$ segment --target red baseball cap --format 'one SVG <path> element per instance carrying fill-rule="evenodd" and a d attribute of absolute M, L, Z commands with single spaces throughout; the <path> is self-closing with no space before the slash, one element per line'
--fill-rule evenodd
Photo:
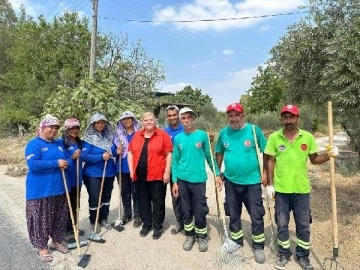
<path fill-rule="evenodd" d="M 299 114 L 300 112 L 298 107 L 294 105 L 288 104 L 290 105 L 285 105 L 283 108 L 282 106 L 281 113 L 282 114 L 286 112 L 288 112 L 297 116 L 299 116 Z"/>
<path fill-rule="evenodd" d="M 243 108 L 240 103 L 233 103 L 229 105 L 228 104 L 226 111 L 227 112 L 232 111 L 236 111 L 242 113 L 243 113 Z"/>

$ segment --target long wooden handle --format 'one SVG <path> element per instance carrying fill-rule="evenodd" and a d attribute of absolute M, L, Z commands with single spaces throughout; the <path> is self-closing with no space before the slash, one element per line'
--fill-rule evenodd
<path fill-rule="evenodd" d="M 105 160 L 103 172 L 101 184 L 99 196 L 97 211 L 95 223 L 95 229 L 94 227 L 95 234 L 97 229 L 99 216 L 101 203 L 102 197 L 103 189 L 105 178 L 106 171 L 107 165 L 108 160 Z"/>
<path fill-rule="evenodd" d="M 333 234 L 334 248 L 338 248 L 339 244 L 338 233 L 337 212 L 336 192 L 335 173 L 335 159 L 334 157 L 330 157 L 330 175 L 331 189 L 332 211 L 332 216 Z M 332 102 L 328 100 L 328 124 L 329 140 L 329 144 L 330 146 L 334 145 L 334 138 L 333 121 L 333 117 Z"/>
<path fill-rule="evenodd" d="M 208 139 L 210 147 L 210 155 L 212 163 L 211 162 L 212 167 L 212 171 L 214 179 L 216 196 L 217 203 L 217 207 L 219 211 L 220 217 L 218 218 L 222 219 L 223 228 L 226 235 L 226 237 L 228 237 L 228 233 L 226 223 L 225 211 L 223 203 L 220 201 L 221 197 L 220 191 L 217 185 L 216 184 L 215 165 L 214 156 L 211 147 L 210 136 L 209 138 L 210 133 L 208 135 Z M 210 127 L 210 131 L 211 131 L 211 125 Z"/>
<path fill-rule="evenodd" d="M 79 190 L 80 182 L 79 172 L 80 170 L 80 158 L 77 158 L 76 163 L 76 182 L 77 180 L 76 189 L 76 232 L 73 233 L 76 233 L 79 238 L 79 220 L 80 202 L 80 188 Z"/>
<path fill-rule="evenodd" d="M 62 168 L 61 173 L 62 171 L 62 176 L 65 189 L 66 195 L 67 200 L 70 214 L 71 221 L 74 232 L 75 239 L 78 255 L 80 255 L 80 246 L 78 236 L 76 232 L 76 229 L 75 222 L 72 210 L 70 198 L 67 182 L 64 170 Z"/>

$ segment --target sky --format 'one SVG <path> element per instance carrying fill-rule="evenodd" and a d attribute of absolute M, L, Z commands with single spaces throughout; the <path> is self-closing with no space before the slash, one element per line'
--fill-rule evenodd
<path fill-rule="evenodd" d="M 239 101 L 241 95 L 245 93 L 250 87 L 252 79 L 257 73 L 257 68 L 265 63 L 270 58 L 269 51 L 286 32 L 288 26 L 298 21 L 307 14 L 299 14 L 253 19 L 187 23 L 165 22 L 173 20 L 187 20 L 237 18 L 294 12 L 304 12 L 298 7 L 307 4 L 305 0 L 181 0 L 99 0 L 99 16 L 98 27 L 103 32 L 126 33 L 132 41 L 140 40 L 148 55 L 157 60 L 161 61 L 166 71 L 166 81 L 160 84 L 161 91 L 174 93 L 189 85 L 201 89 L 203 94 L 208 94 L 213 100 L 214 105 L 220 110 L 224 111 L 227 105 Z M 8 0 L 16 11 L 23 5 L 29 15 L 36 16 L 43 14 L 49 19 L 60 14 L 65 11 L 77 11 L 82 16 L 87 16 L 91 21 L 92 9 L 92 4 L 90 0 Z M 147 20 L 158 21 L 155 23 L 125 22 L 124 19 Z"/>

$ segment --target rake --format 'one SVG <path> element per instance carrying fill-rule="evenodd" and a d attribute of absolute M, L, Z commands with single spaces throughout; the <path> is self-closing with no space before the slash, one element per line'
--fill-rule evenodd
<path fill-rule="evenodd" d="M 223 203 L 219 200 L 221 200 L 221 195 L 219 189 L 216 185 L 216 182 L 215 184 L 216 200 L 217 204 L 218 214 L 219 220 L 221 224 L 222 230 L 223 232 L 221 238 L 223 242 L 223 246 L 219 250 L 224 253 L 230 254 L 236 251 L 239 247 L 240 246 L 229 238 L 228 233 L 225 216 L 225 212 Z M 211 147 L 210 146 L 210 155 L 212 163 L 212 171 L 214 179 L 214 181 L 216 177 L 215 174 L 215 167 L 214 158 Z M 209 134 L 208 132 L 208 137 L 209 145 L 211 146 L 210 137 L 209 139 Z M 211 129 L 210 127 L 210 131 L 211 133 Z"/>
<path fill-rule="evenodd" d="M 270 201 L 266 191 L 265 194 L 265 202 L 267 210 L 269 220 L 270 220 L 271 237 L 270 244 L 270 253 L 276 255 L 277 251 L 276 249 L 275 238 L 275 231 L 272 216 L 271 214 Z M 256 150 L 258 161 L 261 178 L 262 180 L 263 178 L 263 169 L 261 165 L 261 155 L 260 150 L 258 144 L 257 138 L 254 125 L 252 125 L 252 129 Z"/>

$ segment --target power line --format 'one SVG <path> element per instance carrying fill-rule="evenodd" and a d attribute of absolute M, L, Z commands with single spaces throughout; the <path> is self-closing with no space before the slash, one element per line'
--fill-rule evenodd
<path fill-rule="evenodd" d="M 262 50 L 266 51 L 267 50 L 262 47 L 258 46 L 258 45 L 251 42 L 233 34 L 227 31 L 222 28 L 211 22 L 206 22 L 210 25 L 211 25 L 217 29 L 227 34 L 240 40 L 242 40 L 248 43 L 261 49 Z M 179 8 L 194 16 L 199 19 L 201 19 L 202 18 L 192 12 L 188 10 L 176 3 L 175 4 L 176 0 L 170 0 L 168 1 L 172 2 Z M 235 46 L 233 47 L 240 48 L 236 46 Z"/>
<path fill-rule="evenodd" d="M 62 2 L 62 0 L 60 0 L 54 7 L 46 16 L 45 18 L 47 18 Z"/>
<path fill-rule="evenodd" d="M 160 27 L 164 29 L 165 29 L 165 31 L 169 32 L 173 35 L 178 36 L 182 39 L 183 39 L 203 49 L 205 49 L 211 52 L 213 52 L 212 50 L 196 43 L 183 37 L 179 35 L 174 33 L 173 31 L 169 31 L 169 30 L 159 25 L 158 26 Z M 212 36 L 206 34 L 198 30 L 193 29 L 188 26 L 177 23 L 183 27 L 187 28 L 192 31 L 194 31 L 202 35 L 212 39 L 218 42 L 223 44 L 223 41 L 216 38 Z M 135 3 L 139 6 L 146 10 L 148 10 L 148 7 L 145 6 L 137 1 L 132 1 Z M 238 64 L 240 63 L 235 60 L 235 59 L 229 56 L 226 58 Z M 161 15 L 163 18 L 167 19 L 170 18 L 163 15 Z M 122 7 L 125 9 L 129 11 L 130 11 L 129 9 L 123 6 Z M 250 53 L 250 52 L 240 48 L 242 50 L 248 53 Z M 121 6 L 121 5 L 113 0 L 112 1 L 114 2 L 120 6 Z M 131 11 L 133 14 L 134 12 Z"/>
<path fill-rule="evenodd" d="M 113 17 L 99 16 L 99 18 L 110 20 L 114 20 L 131 22 L 146 23 L 159 23 L 163 22 L 182 23 L 186 23 L 207 22 L 226 21 L 235 20 L 239 20 L 256 19 L 270 17 L 286 16 L 291 15 L 308 13 L 310 11 L 302 11 L 300 12 L 279 13 L 277 14 L 268 14 L 255 16 L 235 17 L 224 18 L 208 19 L 188 20 L 145 20 L 127 19 L 115 18 Z"/>

